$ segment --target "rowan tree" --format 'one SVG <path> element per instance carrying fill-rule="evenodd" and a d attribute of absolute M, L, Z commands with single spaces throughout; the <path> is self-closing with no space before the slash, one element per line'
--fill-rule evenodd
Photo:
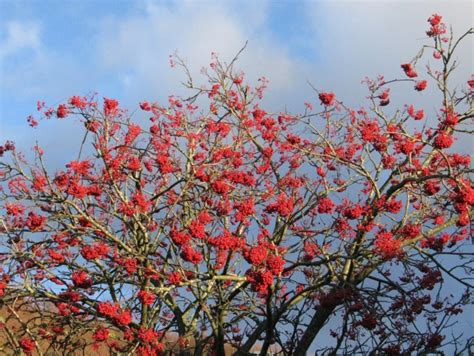
<path fill-rule="evenodd" d="M 381 76 L 366 82 L 369 91 L 367 106 L 356 109 L 347 107 L 335 93 L 315 90 L 315 99 L 302 114 L 266 111 L 260 103 L 268 83 L 264 77 L 253 87 L 236 67 L 236 58 L 227 64 L 214 55 L 205 75 L 207 85 L 195 85 L 183 60 L 174 57 L 174 64 L 187 72 L 188 99 L 171 96 L 166 104 L 144 101 L 139 106 L 149 119 L 148 123 L 133 116 L 114 99 L 76 96 L 54 108 L 38 103 L 41 119 L 74 120 L 84 136 L 78 155 L 56 173 L 46 168 L 47 154 L 36 144 L 34 160 L 27 160 L 10 141 L 0 147 L 1 201 L 1 300 L 15 326 L 3 323 L 4 349 L 43 354 L 69 352 L 90 346 L 107 348 L 111 353 L 149 355 L 171 352 L 186 354 L 225 354 L 224 345 L 231 345 L 236 355 L 246 355 L 258 344 L 263 356 L 272 348 L 284 355 L 303 355 L 311 348 L 325 354 L 386 354 L 429 353 L 450 344 L 460 351 L 467 341 L 449 330 L 472 296 L 472 255 L 469 251 L 474 193 L 470 155 L 455 151 L 455 141 L 472 139 L 474 79 L 452 88 L 450 78 L 457 65 L 454 57 L 459 44 L 472 30 L 455 39 L 439 15 L 429 17 L 429 41 L 411 62 L 401 64 L 400 79 L 388 80 Z M 428 85 L 441 93 L 437 111 L 420 107 L 416 102 Z M 391 103 L 390 89 L 408 92 L 411 102 Z M 34 319 L 21 316 L 17 309 L 26 304 L 37 314 Z M 424 70 L 423 61 L 428 54 L 434 62 Z M 33 128 L 41 121 L 31 116 L 28 121 Z"/>

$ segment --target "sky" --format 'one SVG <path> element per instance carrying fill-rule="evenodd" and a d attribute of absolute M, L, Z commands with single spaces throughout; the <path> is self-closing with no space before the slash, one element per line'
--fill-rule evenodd
<path fill-rule="evenodd" d="M 264 75 L 271 81 L 266 101 L 268 111 L 290 110 L 301 111 L 305 101 L 316 103 L 315 94 L 306 82 L 310 82 L 318 89 L 335 91 L 338 97 L 350 105 L 361 105 L 367 93 L 361 83 L 363 77 L 385 74 L 387 78 L 401 76 L 399 64 L 410 60 L 427 40 L 425 33 L 428 25 L 426 19 L 434 12 L 442 13 L 447 23 L 453 24 L 455 33 L 459 34 L 472 26 L 472 3 L 468 1 L 350 1 L 162 1 L 84 0 L 0 0 L 0 142 L 12 137 L 22 146 L 37 138 L 46 148 L 70 144 L 74 130 L 69 122 L 32 131 L 26 124 L 26 117 L 35 112 L 36 100 L 43 100 L 52 106 L 72 96 L 97 92 L 100 96 L 114 97 L 131 110 L 136 109 L 139 101 L 146 100 L 163 102 L 169 95 L 183 93 L 180 83 L 184 80 L 183 72 L 169 67 L 169 55 L 176 52 L 186 59 L 194 77 L 199 79 L 201 67 L 209 65 L 211 52 L 217 52 L 222 59 L 231 59 L 248 40 L 248 45 L 238 63 L 251 82 Z M 459 52 L 462 56 L 459 81 L 464 84 L 472 69 L 472 41 L 466 42 Z M 434 109 L 428 91 L 416 99 Z M 407 104 L 407 100 L 399 100 L 399 106 Z M 52 130 L 62 133 L 53 136 Z"/>
<path fill-rule="evenodd" d="M 265 104 L 268 111 L 290 110 L 296 112 L 304 110 L 304 101 L 319 105 L 315 94 L 307 82 L 322 90 L 334 91 L 339 99 L 352 106 L 359 107 L 367 94 L 361 80 L 383 74 L 389 79 L 403 76 L 399 65 L 412 59 L 422 45 L 430 42 L 424 32 L 429 28 L 426 20 L 433 12 L 443 15 L 446 23 L 453 25 L 454 33 L 459 35 L 473 25 L 473 6 L 471 1 L 442 0 L 356 1 L 243 1 L 209 1 L 39 0 L 0 0 L 0 143 L 13 138 L 21 148 L 28 150 L 38 140 L 53 163 L 61 161 L 65 153 L 70 152 L 81 138 L 75 135 L 73 123 L 67 121 L 41 124 L 36 130 L 26 124 L 26 116 L 35 113 L 37 100 L 43 100 L 52 107 L 74 95 L 85 95 L 96 91 L 101 96 L 116 98 L 132 112 L 142 100 L 164 102 L 169 95 L 184 93 L 180 84 L 185 78 L 182 71 L 170 68 L 168 56 L 176 52 L 186 60 L 194 77 L 200 79 L 200 69 L 209 64 L 212 52 L 217 52 L 222 60 L 230 60 L 249 41 L 237 64 L 251 82 L 264 75 L 270 82 Z M 438 102 L 432 87 L 421 94 L 401 88 L 393 91 L 392 102 L 398 107 L 415 102 L 434 118 Z M 453 81 L 463 86 L 473 72 L 473 47 L 472 38 L 460 47 L 458 54 L 460 65 Z M 474 152 L 474 145 L 468 139 L 457 143 L 462 151 Z"/>

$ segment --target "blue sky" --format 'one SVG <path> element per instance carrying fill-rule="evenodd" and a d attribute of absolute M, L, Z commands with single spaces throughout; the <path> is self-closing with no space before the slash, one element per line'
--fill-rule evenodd
<path fill-rule="evenodd" d="M 250 2 L 225 2 L 224 6 L 216 2 L 178 2 L 118 1 L 2 1 L 0 20 L 1 61 L 0 108 L 0 138 L 7 132 L 16 136 L 24 129 L 24 118 L 33 111 L 36 100 L 45 100 L 53 104 L 73 94 L 84 94 L 95 90 L 104 95 L 119 98 L 129 104 L 149 94 L 155 88 L 147 79 L 148 73 L 153 72 L 153 80 L 160 81 L 166 76 L 168 86 L 160 91 L 160 95 L 168 95 L 176 92 L 179 80 L 173 82 L 168 78 L 174 75 L 167 65 L 168 55 L 177 50 L 192 62 L 194 53 L 187 48 L 189 40 L 185 30 L 176 35 L 176 27 L 184 28 L 189 22 L 189 17 L 194 17 L 194 25 L 197 30 L 205 30 L 209 21 L 213 22 L 203 41 L 207 46 L 206 57 L 213 50 L 229 55 L 235 53 L 248 39 L 257 47 L 260 42 L 284 44 L 280 49 L 291 51 L 295 57 L 314 58 L 314 52 L 309 49 L 302 34 L 310 34 L 303 17 L 305 6 L 295 6 L 290 2 L 263 3 L 254 5 Z M 224 26 L 223 34 L 228 33 L 232 41 L 231 45 L 221 46 L 226 37 L 219 38 L 219 20 Z M 208 60 L 201 51 L 195 64 L 202 67 Z M 138 51 L 130 47 L 136 43 L 143 52 L 143 60 L 137 59 Z M 242 29 L 248 19 L 247 11 L 252 12 L 252 25 Z M 159 22 L 166 16 L 167 20 L 165 25 L 161 27 Z M 122 41 L 116 37 L 115 29 L 119 30 Z M 147 33 L 151 24 L 153 33 Z M 226 17 L 221 20 L 212 17 Z M 146 33 L 144 37 L 140 36 L 140 32 Z M 135 87 L 145 87 L 142 91 Z"/>
<path fill-rule="evenodd" d="M 222 58 L 231 59 L 248 39 L 249 45 L 238 63 L 251 81 L 263 75 L 271 81 L 266 102 L 268 112 L 287 108 L 297 111 L 303 109 L 305 101 L 316 103 L 316 97 L 306 82 L 310 81 L 316 88 L 333 91 L 346 102 L 357 107 L 363 102 L 366 92 L 360 82 L 367 75 L 385 74 L 387 78 L 401 77 L 400 64 L 410 60 L 427 40 L 424 34 L 427 27 L 426 19 L 435 12 L 442 14 L 458 35 L 472 25 L 472 2 L 451 0 L 399 1 L 374 0 L 370 1 L 192 1 L 54 0 L 0 0 L 0 144 L 7 139 L 15 139 L 20 147 L 26 151 L 37 139 L 55 164 L 74 148 L 78 139 L 70 122 L 45 123 L 35 130 L 28 127 L 25 117 L 35 112 L 36 100 L 44 100 L 52 106 L 72 96 L 96 92 L 100 95 L 119 99 L 124 106 L 133 111 L 143 99 L 163 101 L 168 95 L 183 92 L 179 83 L 184 79 L 182 72 L 168 68 L 168 56 L 176 51 L 188 61 L 193 75 L 199 78 L 199 69 L 209 63 L 211 50 L 219 53 Z M 398 107 L 415 102 L 424 106 L 426 112 L 433 115 L 438 103 L 434 91 L 430 88 L 422 95 L 393 91 L 393 98 Z M 472 72 L 472 41 L 464 43 L 459 52 L 460 67 L 453 81 L 464 84 Z M 461 150 L 473 152 L 473 144 L 465 141 Z"/>
<path fill-rule="evenodd" d="M 344 1 L 127 1 L 1 0 L 0 7 L 0 141 L 11 136 L 29 141 L 31 133 L 25 125 L 25 117 L 34 112 L 36 100 L 45 100 L 52 105 L 76 94 L 84 94 L 96 91 L 102 96 L 116 97 L 132 110 L 142 99 L 159 100 L 180 91 L 181 72 L 168 68 L 168 56 L 177 50 L 188 61 L 193 73 L 199 78 L 199 68 L 208 64 L 211 51 L 216 51 L 224 58 L 231 58 L 248 39 L 249 44 L 240 61 L 241 67 L 252 80 L 264 75 L 271 80 L 267 102 L 271 110 L 291 109 L 300 111 L 304 101 L 314 101 L 314 95 L 305 81 L 311 81 L 317 88 L 333 90 L 348 103 L 360 104 L 366 94 L 359 82 L 367 75 L 374 76 L 380 73 L 400 75 L 399 64 L 410 59 L 425 41 L 426 18 L 434 12 L 441 12 L 458 33 L 467 28 L 471 22 L 472 4 L 468 1 Z M 461 69 L 463 80 L 468 74 L 473 55 L 468 47 L 463 49 L 465 69 Z"/>

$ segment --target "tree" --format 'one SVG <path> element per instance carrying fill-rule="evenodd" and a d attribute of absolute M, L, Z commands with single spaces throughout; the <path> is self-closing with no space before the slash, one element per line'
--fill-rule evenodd
<path fill-rule="evenodd" d="M 35 159 L 29 163 L 9 141 L 0 147 L 1 198 L 3 213 L 1 220 L 2 264 L 0 294 L 9 319 L 17 324 L 4 323 L 4 349 L 21 349 L 26 353 L 67 352 L 86 347 L 106 347 L 112 353 L 153 355 L 172 350 L 186 354 L 225 354 L 224 345 L 233 347 L 236 355 L 246 355 L 258 344 L 263 356 L 272 348 L 285 355 L 304 355 L 312 346 L 327 354 L 432 352 L 448 344 L 461 347 L 463 339 L 445 333 L 471 297 L 472 255 L 469 251 L 474 193 L 470 156 L 453 151 L 454 141 L 472 138 L 474 80 L 461 90 L 451 89 L 449 78 L 456 66 L 453 56 L 461 40 L 473 33 L 472 29 L 456 40 L 436 13 L 429 20 L 428 36 L 434 43 L 423 47 L 414 60 L 401 66 L 406 78 L 368 80 L 368 108 L 350 109 L 333 93 L 317 91 L 321 110 L 317 112 L 308 104 L 304 114 L 269 113 L 259 105 L 268 82 L 264 77 L 252 88 L 235 68 L 236 58 L 227 65 L 213 55 L 205 87 L 195 86 L 183 60 L 176 56 L 174 63 L 186 69 L 190 98 L 170 97 L 167 106 L 143 101 L 139 108 L 150 117 L 150 124 L 139 124 L 115 99 L 74 96 L 54 109 L 37 103 L 44 119 L 76 117 L 85 134 L 78 158 L 70 161 L 63 170 L 52 172 L 45 167 L 43 150 L 35 145 Z M 418 96 L 429 85 L 438 87 L 442 97 L 436 120 L 413 103 L 391 112 L 390 87 L 396 85 Z M 423 79 L 417 71 L 427 51 L 437 60 Z M 460 288 L 446 292 L 443 281 L 454 280 Z M 333 340 L 319 339 L 326 324 Z M 32 127 L 39 123 L 32 115 L 28 120 Z M 24 318 L 25 309 L 38 317 Z"/>

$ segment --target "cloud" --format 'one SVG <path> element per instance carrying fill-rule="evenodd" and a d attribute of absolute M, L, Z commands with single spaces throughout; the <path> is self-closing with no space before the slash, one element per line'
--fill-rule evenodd
<path fill-rule="evenodd" d="M 434 12 L 444 14 L 447 23 L 453 23 L 457 35 L 470 25 L 471 3 L 461 1 L 452 7 L 450 2 L 357 1 L 303 2 L 297 18 L 284 7 L 276 17 L 274 4 L 270 2 L 205 2 L 186 1 L 175 3 L 160 3 L 150 1 L 137 3 L 125 12 L 98 14 L 100 21 L 86 23 L 88 30 L 75 30 L 75 42 L 41 42 L 42 26 L 37 22 L 11 22 L 6 25 L 6 38 L 1 47 L 13 56 L 13 47 L 34 49 L 33 53 L 2 65 L 2 92 L 16 92 L 28 104 L 17 118 L 22 121 L 31 112 L 37 99 L 44 99 L 52 106 L 72 95 L 98 91 L 100 95 L 117 97 L 123 105 L 133 111 L 142 99 L 163 101 L 171 94 L 189 94 L 179 85 L 185 78 L 182 70 L 169 68 L 168 56 L 176 51 L 186 59 L 195 80 L 199 83 L 205 79 L 200 75 L 201 67 L 208 66 L 211 52 L 217 52 L 222 60 L 228 61 L 249 41 L 237 64 L 244 71 L 250 83 L 256 83 L 257 77 L 266 76 L 270 81 L 264 107 L 270 111 L 288 110 L 300 113 L 306 100 L 317 104 L 317 98 L 305 81 L 310 81 L 317 89 L 332 90 L 348 105 L 357 107 L 365 102 L 366 91 L 360 82 L 367 75 L 373 77 L 383 73 L 388 78 L 401 77 L 400 63 L 411 59 L 422 45 L 428 42 L 424 32 L 427 27 L 426 18 Z M 397 86 L 392 93 L 392 104 L 387 110 L 416 102 L 433 115 L 438 104 L 434 89 L 430 88 L 422 94 L 416 93 L 406 86 Z M 453 82 L 464 83 L 469 73 L 472 56 L 468 42 L 459 48 L 461 66 Z M 9 126 L 2 130 L 10 136 L 28 136 Z M 41 140 L 54 144 L 56 138 L 45 133 Z M 94 37 L 86 37 L 92 26 L 95 33 Z M 39 18 L 47 30 L 47 18 Z M 86 42 L 87 46 L 77 47 L 77 43 Z M 1 107 L 3 114 L 9 108 Z"/>
<path fill-rule="evenodd" d="M 322 61 L 316 74 L 322 84 L 338 87 L 345 97 L 353 97 L 355 88 L 365 76 L 374 77 L 379 74 L 395 77 L 401 74 L 400 63 L 411 60 L 422 46 L 431 42 L 424 33 L 429 28 L 426 20 L 431 14 L 437 12 L 444 16 L 445 23 L 453 24 L 456 36 L 472 26 L 472 3 L 467 1 L 419 1 L 349 1 L 317 2 L 308 4 L 308 24 L 313 27 L 315 34 L 324 28 L 324 33 L 319 44 L 314 50 L 323 52 Z M 472 63 L 472 53 L 467 40 L 457 53 L 461 58 L 462 66 L 458 70 L 465 79 Z M 356 95 L 359 102 L 362 101 L 360 95 Z"/>
<path fill-rule="evenodd" d="M 317 88 L 337 91 L 338 97 L 348 104 L 358 106 L 365 102 L 366 91 L 360 81 L 366 76 L 375 77 L 380 73 L 392 78 L 401 76 L 400 64 L 413 58 L 422 45 L 429 43 L 425 33 L 428 16 L 437 11 L 444 15 L 447 22 L 454 24 L 456 35 L 470 26 L 472 5 L 467 1 L 460 2 L 434 1 L 339 1 L 303 2 L 300 22 L 304 24 L 305 31 L 302 38 L 278 37 L 276 31 L 289 32 L 292 24 L 284 17 L 275 22 L 269 2 L 207 2 L 205 7 L 199 2 L 187 1 L 168 6 L 149 1 L 138 11 L 127 16 L 111 17 L 100 27 L 96 41 L 98 57 L 97 62 L 105 72 L 115 73 L 122 82 L 121 95 L 130 106 L 143 99 L 160 100 L 171 94 L 180 94 L 184 90 L 177 84 L 185 79 L 181 70 L 169 70 L 168 55 L 176 51 L 186 59 L 195 78 L 200 79 L 199 69 L 209 63 L 211 51 L 218 52 L 221 58 L 230 60 L 248 39 L 249 44 L 236 65 L 245 71 L 251 83 L 261 76 L 265 76 L 271 80 L 266 103 L 271 110 L 301 110 L 304 101 L 315 101 L 315 96 L 305 81 L 311 81 Z M 436 94 L 432 87 L 420 96 L 405 85 L 394 89 L 392 96 L 395 105 L 402 106 L 415 100 L 430 110 L 434 110 L 433 99 Z M 469 73 L 472 55 L 467 41 L 459 50 L 461 65 L 455 76 L 454 82 L 464 83 Z M 296 52 L 304 39 L 306 56 Z"/>
<path fill-rule="evenodd" d="M 268 15 L 268 6 L 264 3 L 247 3 L 241 8 L 232 3 L 208 3 L 204 6 L 197 2 L 184 2 L 170 8 L 149 2 L 141 13 L 124 18 L 110 18 L 103 26 L 97 39 L 98 61 L 105 71 L 116 72 L 127 85 L 123 96 L 141 99 L 145 98 L 154 99 L 182 91 L 177 84 L 184 79 L 182 71 L 169 69 L 168 56 L 176 51 L 186 60 L 193 75 L 199 81 L 201 67 L 208 66 L 212 52 L 217 52 L 221 60 L 230 61 L 249 39 L 249 43 L 237 64 L 254 83 L 259 76 L 267 76 L 271 81 L 271 91 L 281 99 L 293 91 L 301 77 L 298 73 L 305 62 L 293 58 L 289 46 L 275 41 L 267 25 Z M 274 104 L 282 101 L 273 99 Z"/>
<path fill-rule="evenodd" d="M 37 50 L 41 48 L 41 28 L 38 23 L 32 22 L 10 21 L 5 24 L 6 29 L 6 37 L 0 45 L 0 60 L 2 60 L 6 57 L 14 55 L 21 51 L 26 49 Z"/>
<path fill-rule="evenodd" d="M 456 38 L 472 27 L 472 17 L 473 3 L 469 1 L 347 1 L 327 1 L 308 3 L 306 23 L 313 28 L 313 34 L 319 34 L 320 41 L 312 49 L 320 54 L 320 62 L 312 67 L 311 80 L 317 87 L 335 91 L 338 97 L 350 106 L 357 107 L 366 103 L 367 91 L 360 81 L 366 76 L 376 78 L 379 74 L 384 75 L 387 80 L 404 77 L 399 64 L 411 61 L 424 45 L 431 45 L 432 41 L 425 33 L 429 26 L 426 19 L 434 13 L 442 14 L 444 22 L 452 26 Z M 391 104 L 384 110 L 391 114 L 409 104 L 415 104 L 419 108 L 424 108 L 430 125 L 437 126 L 437 115 L 442 102 L 441 94 L 435 86 L 434 81 L 425 74 L 427 63 L 439 71 L 441 63 L 432 58 L 432 50 L 428 48 L 417 68 L 421 79 L 428 79 L 431 84 L 423 93 L 414 92 L 412 83 L 397 83 L 391 87 Z M 464 87 L 472 72 L 473 55 L 472 48 L 473 36 L 469 36 L 456 50 L 456 56 L 459 66 L 450 77 L 450 87 Z M 470 135 L 462 135 L 453 148 L 467 154 L 473 151 L 474 144 Z"/>

